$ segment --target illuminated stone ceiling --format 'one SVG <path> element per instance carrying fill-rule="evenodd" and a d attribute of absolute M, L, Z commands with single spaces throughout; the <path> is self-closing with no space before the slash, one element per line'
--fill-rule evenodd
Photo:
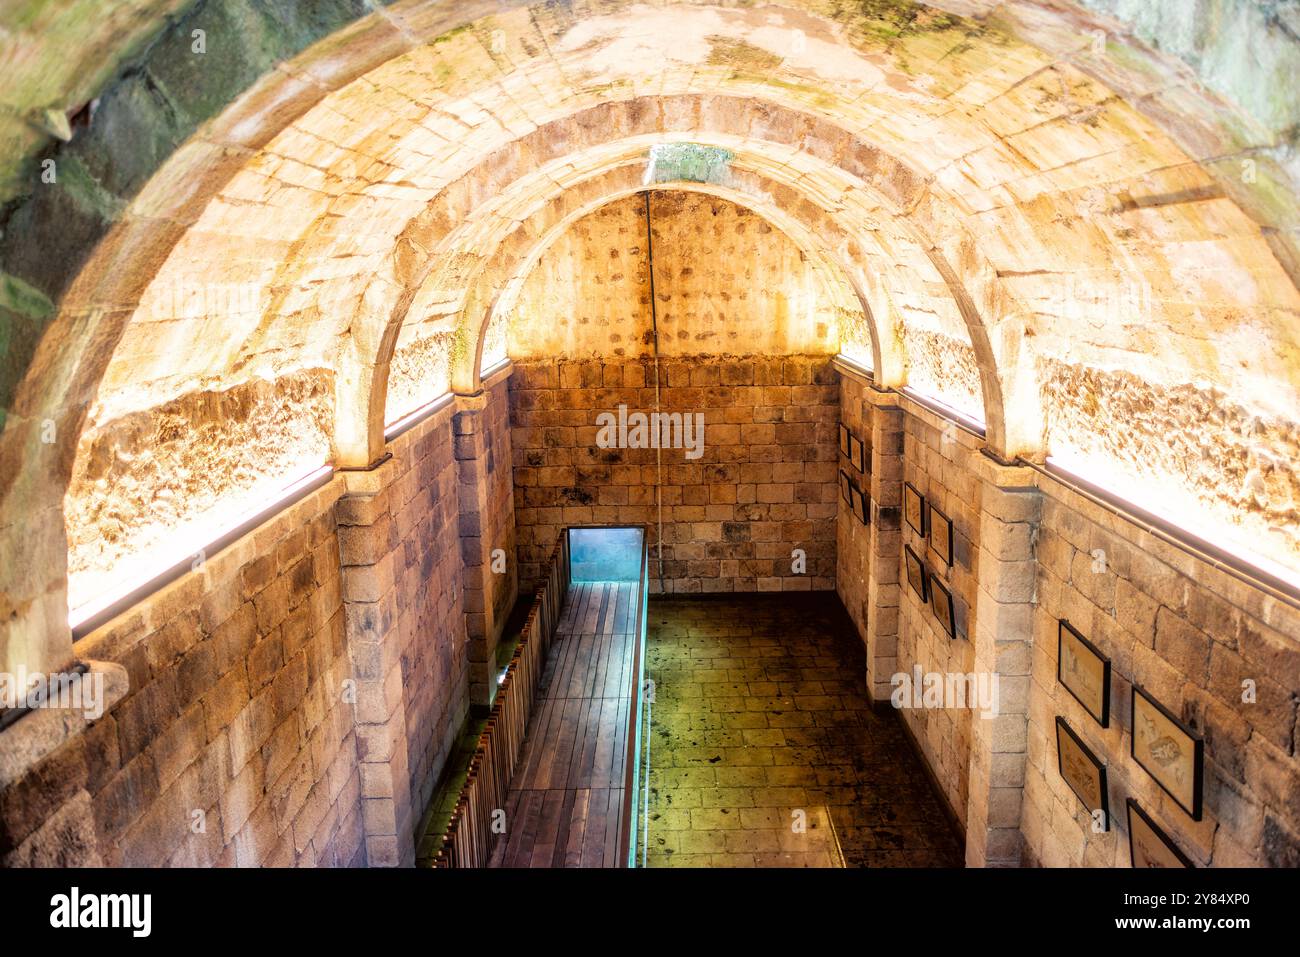
<path fill-rule="evenodd" d="M 15 159 L 5 171 L 4 318 L 6 326 L 0 520 L 9 653 L 38 647 L 66 610 L 64 511 L 74 573 L 106 568 L 211 510 L 316 464 L 367 465 L 382 451 L 384 426 L 447 388 L 473 391 L 480 366 L 499 360 L 531 269 L 582 218 L 642 188 L 652 145 L 688 142 L 725 148 L 732 155 L 721 181 L 677 184 L 752 210 L 803 251 L 833 301 L 840 347 L 871 365 L 881 386 L 910 386 L 986 423 L 990 449 L 1005 457 L 1067 453 L 1136 480 L 1160 480 L 1186 506 L 1209 509 L 1280 562 L 1299 568 L 1300 346 L 1295 168 L 1291 93 L 1261 98 L 1210 44 L 1180 40 L 1165 57 L 1109 21 L 1062 0 L 1010 3 L 794 2 L 723 7 L 700 3 L 455 4 L 330 2 L 293 15 L 230 0 L 189 9 L 180 4 L 122 4 L 116 21 L 90 27 L 54 66 L 44 38 L 85 18 L 84 4 L 44 4 L 0 49 L 15 81 L 0 127 Z M 63 130 L 58 116 L 98 92 L 98 101 Z M 1266 50 L 1284 68 L 1295 50 L 1274 44 Z M 43 157 L 54 160 L 55 183 L 42 183 Z M 48 134 L 72 135 L 50 152 Z"/>

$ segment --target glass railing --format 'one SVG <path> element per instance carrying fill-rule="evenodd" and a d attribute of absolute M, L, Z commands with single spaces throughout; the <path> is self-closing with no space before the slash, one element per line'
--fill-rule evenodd
<path fill-rule="evenodd" d="M 568 534 L 571 581 L 575 584 L 586 582 L 634 582 L 638 584 L 633 621 L 635 628 L 631 651 L 623 811 L 618 860 L 623 867 L 644 866 L 646 854 L 644 829 L 648 796 L 648 733 L 651 702 L 645 693 L 645 645 L 648 622 L 649 569 L 645 528 L 640 527 L 570 528 Z"/>
<path fill-rule="evenodd" d="M 627 757 L 628 775 L 626 790 L 630 806 L 627 816 L 628 847 L 625 859 L 627 867 L 645 867 L 648 851 L 650 730 L 653 701 L 650 683 L 647 678 L 645 649 L 648 627 L 649 567 L 647 551 L 642 551 L 640 602 L 637 639 L 633 652 L 632 684 L 629 711 L 629 745 Z"/>

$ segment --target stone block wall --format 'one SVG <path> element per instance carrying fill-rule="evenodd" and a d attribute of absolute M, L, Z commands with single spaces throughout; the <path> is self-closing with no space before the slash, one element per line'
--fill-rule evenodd
<path fill-rule="evenodd" d="M 702 457 L 688 460 L 682 449 L 599 448 L 597 416 L 625 404 L 629 414 L 656 409 L 654 360 L 599 360 L 516 364 L 510 390 L 517 533 L 521 587 L 535 588 L 559 530 L 567 525 L 628 523 L 650 525 L 652 587 L 672 592 L 718 592 L 772 590 L 822 590 L 834 587 L 837 498 L 837 386 L 827 357 L 788 356 L 735 359 L 700 357 L 659 361 L 661 411 L 704 414 L 705 432 Z M 794 571 L 792 551 L 806 552 L 806 571 Z"/>
<path fill-rule="evenodd" d="M 458 486 L 460 549 L 464 570 L 466 623 L 470 647 L 470 699 L 475 704 L 488 705 L 496 692 L 496 647 L 518 591 L 518 565 L 516 557 L 511 445 L 507 375 L 499 374 L 489 378 L 479 396 L 458 397 L 452 420 Z"/>
<path fill-rule="evenodd" d="M 899 399 L 906 432 L 901 475 L 953 521 L 954 565 L 946 569 L 928 543 L 902 521 L 901 541 L 865 558 L 844 549 L 863 545 L 858 530 L 840 528 L 839 588 L 853 614 L 859 569 L 878 594 L 900 589 L 895 669 L 998 676 L 998 717 L 986 721 L 975 709 L 925 708 L 904 711 L 902 717 L 953 810 L 966 826 L 969 865 L 1129 866 L 1126 798 L 1133 797 L 1197 866 L 1298 866 L 1300 860 L 1300 754 L 1297 750 L 1300 665 L 1300 608 L 1264 584 L 1239 577 L 1039 470 L 997 463 L 980 449 L 981 440 L 908 398 Z M 1131 689 L 1135 680 L 1205 740 L 1204 819 L 1193 821 L 1131 757 Z M 1104 730 L 1056 680 L 1058 620 L 1067 619 L 1112 661 L 1110 724 Z M 1055 718 L 1060 715 L 1108 768 L 1109 829 L 1100 831 L 1058 771 Z M 959 637 L 950 640 L 907 583 L 901 545 L 908 543 L 953 593 Z M 868 599 L 863 640 L 882 675 L 870 681 L 874 699 L 886 699 L 889 637 L 878 628 L 889 606 Z M 846 421 L 878 422 L 890 407 L 870 386 L 846 376 L 841 386 Z M 877 520 L 890 484 L 873 473 Z M 889 457 L 876 452 L 875 470 L 889 469 Z"/>
<path fill-rule="evenodd" d="M 358 742 L 368 863 L 372 865 L 410 864 L 414 856 L 413 832 L 468 709 L 469 661 L 462 587 L 456 471 L 451 430 L 453 407 L 448 405 L 390 442 L 392 457 L 370 472 L 344 473 L 350 493 L 339 502 L 340 542 L 348 640 L 356 689 Z"/>
<path fill-rule="evenodd" d="M 1125 798 L 1131 795 L 1197 866 L 1300 866 L 1300 755 L 1297 751 L 1297 688 L 1300 683 L 1300 610 L 1171 544 L 1049 478 L 1043 481 L 1043 522 L 1037 547 L 1038 569 L 1025 804 L 1022 821 L 1027 861 L 1052 866 L 1126 866 L 1130 863 Z M 1194 822 L 1130 756 L 1132 720 L 1130 690 L 1135 681 L 1205 739 L 1204 809 L 1201 822 Z M 1057 681 L 1057 621 L 1066 618 L 1112 662 L 1110 727 L 1103 729 Z M 1107 765 L 1111 829 L 1100 833 L 1057 771 L 1055 717 L 1059 714 Z"/>
<path fill-rule="evenodd" d="M 485 585 L 486 602 L 493 624 L 493 642 L 499 641 L 502 629 L 519 593 L 519 573 L 517 555 L 512 448 L 508 377 L 490 378 L 485 385 L 487 396 L 484 427 L 486 460 L 484 467 L 487 509 L 486 537 L 489 547 L 489 565 Z M 504 571 L 498 571 L 497 557 L 504 557 Z"/>
<path fill-rule="evenodd" d="M 283 510 L 76 644 L 77 657 L 109 668 L 121 685 L 104 716 L 69 734 L 59 726 L 65 715 L 37 711 L 0 733 L 0 860 L 4 865 L 389 866 L 413 862 L 415 825 L 428 802 L 471 702 L 467 590 L 473 580 L 502 620 L 514 599 L 514 576 L 462 564 L 463 542 L 481 531 L 464 527 L 462 502 L 470 492 L 482 507 L 484 547 L 514 550 L 506 372 L 488 387 L 483 405 L 486 441 L 465 489 L 465 460 L 456 457 L 452 400 L 387 443 L 388 456 L 371 469 L 338 472 L 321 488 Z"/>
<path fill-rule="evenodd" d="M 836 568 L 836 590 L 847 612 L 863 637 L 876 617 L 870 594 L 872 529 L 870 524 L 864 526 L 844 499 L 837 483 Z M 869 387 L 856 377 L 841 375 L 840 380 L 840 401 L 839 420 L 868 447 L 872 446 L 873 406 L 864 400 L 864 392 Z M 846 472 L 854 483 L 867 494 L 869 510 L 877 503 L 872 493 L 871 465 L 868 461 L 866 473 L 858 472 L 844 455 L 837 455 L 836 480 L 838 484 L 840 471 Z"/>
<path fill-rule="evenodd" d="M 364 863 L 360 774 L 353 711 L 342 694 L 351 670 L 346 649 L 334 507 L 343 487 L 337 480 L 318 490 L 75 645 L 78 658 L 114 662 L 126 668 L 127 693 L 107 714 L 32 766 L 17 780 L 0 782 L 0 858 L 5 865 L 85 863 L 132 866 L 185 865 L 353 865 Z M 4 733 L 21 736 L 29 715 Z"/>
<path fill-rule="evenodd" d="M 974 656 L 973 636 L 978 570 L 976 558 L 979 540 L 981 490 L 969 458 L 977 454 L 981 439 L 912 403 L 905 417 L 903 476 L 925 499 L 926 536 L 917 533 L 900 513 L 901 540 L 897 560 L 900 606 L 896 663 L 898 671 L 912 676 L 917 665 L 923 674 L 967 674 L 972 671 Z M 967 782 L 973 720 L 980 720 L 969 708 L 905 709 L 900 713 L 939 782 L 951 807 L 961 816 L 968 803 Z M 909 546 L 952 595 L 956 635 L 950 638 L 935 615 L 933 601 L 923 602 L 908 582 L 903 545 Z M 928 534 L 931 504 L 947 516 L 953 525 L 952 566 L 948 565 L 933 546 Z"/>
<path fill-rule="evenodd" d="M 865 446 L 866 474 L 858 473 L 851 462 L 841 454 L 838 464 L 868 496 L 868 524 L 865 528 L 840 493 L 837 562 L 837 590 L 864 643 L 868 695 L 881 708 L 890 699 L 892 677 L 897 671 L 900 600 L 899 558 L 902 534 L 900 524 L 905 422 L 895 394 L 874 389 L 869 376 L 854 368 L 836 364 L 840 377 L 841 419 Z"/>
<path fill-rule="evenodd" d="M 452 401 L 389 442 L 390 457 L 370 470 L 344 472 L 76 644 L 78 658 L 108 663 L 122 675 L 122 695 L 104 716 L 25 764 L 13 757 L 33 715 L 0 733 L 0 864 L 376 865 L 409 863 L 412 831 L 472 700 L 472 627 L 481 613 L 503 619 L 515 580 L 466 563 L 463 555 L 514 551 L 521 585 L 531 589 L 559 530 L 565 524 L 632 523 L 649 525 L 668 592 L 837 588 L 863 636 L 872 700 L 888 701 L 895 672 L 998 673 L 999 717 L 985 721 L 973 709 L 921 708 L 900 715 L 966 832 L 968 864 L 1128 865 L 1126 797 L 1133 796 L 1198 866 L 1300 866 L 1299 609 L 1284 596 L 1235 576 L 1038 470 L 994 462 L 976 437 L 900 393 L 875 390 L 866 376 L 838 374 L 823 357 L 663 360 L 659 394 L 662 410 L 705 413 L 704 453 L 693 461 L 680 449 L 599 448 L 597 414 L 654 410 L 653 360 L 525 363 L 475 396 Z M 1130 757 L 1132 683 L 1138 682 L 1205 739 L 1204 817 L 1194 823 Z M 1057 621 L 1067 619 L 1113 661 L 1110 727 L 1102 729 L 1056 681 Z M 1057 770 L 1055 720 L 1059 714 L 1107 765 L 1110 827 L 1100 832 Z M 839 498 L 837 424 L 841 417 L 872 446 L 871 492 L 871 524 L 863 528 Z M 909 544 L 954 594 L 958 635 L 951 640 L 907 585 L 902 545 Z M 953 565 L 949 569 L 901 517 L 905 480 L 954 522 Z M 795 547 L 808 553 L 805 575 L 790 567 Z M 482 612 L 466 597 L 477 587 Z M 468 411 L 474 428 L 455 425 Z"/>

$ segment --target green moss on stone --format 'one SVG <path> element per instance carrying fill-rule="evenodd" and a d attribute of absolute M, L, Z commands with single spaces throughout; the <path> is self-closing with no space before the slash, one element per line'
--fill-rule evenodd
<path fill-rule="evenodd" d="M 670 182 L 679 181 L 720 184 L 726 182 L 728 167 L 734 156 L 731 151 L 723 148 L 691 143 L 658 144 L 649 150 L 649 161 L 651 165 L 651 179 L 655 182 Z"/>
<path fill-rule="evenodd" d="M 54 305 L 46 295 L 20 278 L 0 272 L 0 306 L 32 319 L 43 320 L 49 318 L 54 313 Z"/>
<path fill-rule="evenodd" d="M 912 0 L 858 0 L 857 13 L 861 21 L 860 28 L 875 41 L 890 44 L 902 38 L 964 29 L 967 25 L 961 17 L 932 9 Z"/>
<path fill-rule="evenodd" d="M 449 42 L 459 36 L 472 32 L 474 28 L 474 23 L 466 23 L 451 29 L 435 38 L 431 44 L 435 46 Z"/>
<path fill-rule="evenodd" d="M 742 72 L 732 73 L 733 80 L 758 84 L 771 88 L 783 90 L 792 94 L 803 102 L 829 111 L 834 109 L 839 102 L 835 96 L 824 89 L 815 85 L 800 83 L 789 79 Z"/>
<path fill-rule="evenodd" d="M 761 74 L 778 68 L 782 61 L 782 57 L 742 40 L 713 34 L 707 38 L 710 48 L 710 53 L 707 61 L 709 65 L 731 67 Z"/>
<path fill-rule="evenodd" d="M 127 205 L 126 200 L 107 189 L 94 177 L 75 153 L 64 153 L 57 162 L 57 186 L 62 189 L 83 209 L 109 222 L 116 220 Z"/>

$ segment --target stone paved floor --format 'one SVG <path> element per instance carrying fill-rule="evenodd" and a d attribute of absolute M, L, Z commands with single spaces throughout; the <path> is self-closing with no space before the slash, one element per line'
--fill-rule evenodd
<path fill-rule="evenodd" d="M 647 677 L 655 682 L 650 729 L 649 866 L 962 866 L 962 850 L 894 714 L 878 715 L 867 707 L 861 648 L 848 618 L 834 594 L 787 594 L 651 599 L 647 644 Z"/>

